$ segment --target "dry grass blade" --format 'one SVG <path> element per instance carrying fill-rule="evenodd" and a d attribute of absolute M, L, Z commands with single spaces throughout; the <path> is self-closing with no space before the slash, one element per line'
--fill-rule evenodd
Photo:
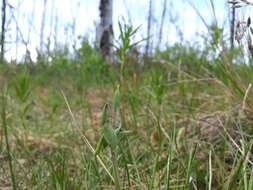
<path fill-rule="evenodd" d="M 170 137 L 160 122 L 159 121 L 159 126 L 161 130 L 162 133 L 166 139 L 170 142 L 171 142 L 171 138 Z M 152 117 L 154 120 L 155 122 L 157 119 L 154 112 L 150 109 L 148 109 L 148 110 L 152 116 Z"/>
<path fill-rule="evenodd" d="M 107 168 L 104 163 L 100 157 L 100 156 L 95 154 L 95 150 L 92 146 L 87 137 L 83 134 L 82 133 L 80 130 L 76 121 L 73 113 L 71 109 L 67 99 L 63 91 L 61 89 L 61 93 L 63 97 L 69 112 L 72 119 L 73 124 L 75 128 L 73 129 L 76 130 L 81 134 L 81 136 L 87 146 L 92 153 L 92 154 L 96 155 L 96 158 L 100 164 L 104 169 L 114 183 L 114 180 L 115 182 L 114 178 Z"/>
<path fill-rule="evenodd" d="M 211 190 L 212 188 L 212 152 L 210 149 L 209 154 L 209 180 L 208 189 Z"/>
<path fill-rule="evenodd" d="M 210 0 L 210 2 L 213 14 L 214 22 L 215 20 L 215 25 L 218 26 L 218 23 L 216 15 L 214 1 L 212 0 Z"/>
<path fill-rule="evenodd" d="M 192 2 L 193 1 L 187 0 L 185 1 L 189 4 L 199 17 L 209 32 L 209 26 L 207 22 L 206 21 L 206 20 L 202 15 L 198 9 Z"/>
<path fill-rule="evenodd" d="M 252 86 L 252 84 L 249 84 L 249 85 L 246 91 L 245 95 L 243 99 L 242 111 L 245 110 L 246 106 L 246 101 Z"/>

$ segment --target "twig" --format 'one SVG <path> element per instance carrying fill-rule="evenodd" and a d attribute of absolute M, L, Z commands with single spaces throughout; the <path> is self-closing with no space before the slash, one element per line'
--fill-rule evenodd
<path fill-rule="evenodd" d="M 211 190 L 212 188 L 212 152 L 210 149 L 209 156 L 209 187 L 208 185 L 209 188 L 207 189 Z"/>

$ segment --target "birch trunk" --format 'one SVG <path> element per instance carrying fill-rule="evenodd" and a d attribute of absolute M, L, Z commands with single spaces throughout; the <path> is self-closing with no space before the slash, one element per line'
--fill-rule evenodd
<path fill-rule="evenodd" d="M 100 12 L 100 23 L 97 31 L 97 35 L 99 44 L 99 48 L 103 56 L 106 61 L 111 61 L 112 59 L 112 53 L 113 33 L 113 0 L 100 0 L 99 10 Z"/>
<path fill-rule="evenodd" d="M 1 64 L 5 63 L 4 62 L 5 45 L 5 31 L 6 15 L 6 0 L 2 0 L 2 16 L 1 31 Z"/>

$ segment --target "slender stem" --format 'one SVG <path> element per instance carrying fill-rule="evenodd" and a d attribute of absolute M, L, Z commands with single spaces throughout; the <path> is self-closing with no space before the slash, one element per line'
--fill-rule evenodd
<path fill-rule="evenodd" d="M 6 95 L 5 90 L 3 90 L 2 99 L 2 111 L 1 115 L 2 119 L 2 125 L 4 130 L 4 134 L 6 146 L 7 152 L 8 162 L 11 175 L 12 186 L 13 190 L 16 190 L 17 189 L 16 184 L 16 179 L 14 173 L 14 171 L 12 163 L 12 159 L 11 152 L 9 144 L 8 133 L 6 117 L 6 101 L 5 97 Z"/>
<path fill-rule="evenodd" d="M 208 190 L 211 190 L 212 188 L 212 153 L 210 149 L 209 154 L 209 181 Z"/>
<path fill-rule="evenodd" d="M 113 165 L 114 173 L 115 185 L 115 189 L 117 190 L 121 190 L 119 177 L 118 168 L 118 164 L 115 152 L 112 150 L 111 152 Z"/>

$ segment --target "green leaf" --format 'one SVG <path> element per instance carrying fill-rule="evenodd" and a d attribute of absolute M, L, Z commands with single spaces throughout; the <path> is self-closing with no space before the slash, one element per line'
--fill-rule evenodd
<path fill-rule="evenodd" d="M 28 99 L 31 93 L 30 84 L 31 82 L 28 74 L 27 73 L 23 73 L 19 75 L 18 75 L 15 80 L 14 83 L 15 91 L 18 99 L 22 102 L 26 102 Z"/>
<path fill-rule="evenodd" d="M 118 142 L 118 138 L 115 130 L 111 127 L 105 127 L 103 131 L 103 135 L 106 141 L 113 151 L 114 150 L 117 148 L 119 140 Z"/>
<path fill-rule="evenodd" d="M 104 126 L 107 122 L 108 124 L 108 104 L 106 103 L 103 108 L 102 113 L 102 126 Z"/>
<path fill-rule="evenodd" d="M 108 145 L 108 144 L 103 135 L 102 134 L 101 138 L 100 138 L 95 150 L 95 155 L 99 155 L 101 151 L 105 149 Z"/>
<path fill-rule="evenodd" d="M 113 103 L 113 107 L 116 111 L 117 110 L 120 108 L 120 87 L 118 84 L 117 87 L 114 93 Z"/>

